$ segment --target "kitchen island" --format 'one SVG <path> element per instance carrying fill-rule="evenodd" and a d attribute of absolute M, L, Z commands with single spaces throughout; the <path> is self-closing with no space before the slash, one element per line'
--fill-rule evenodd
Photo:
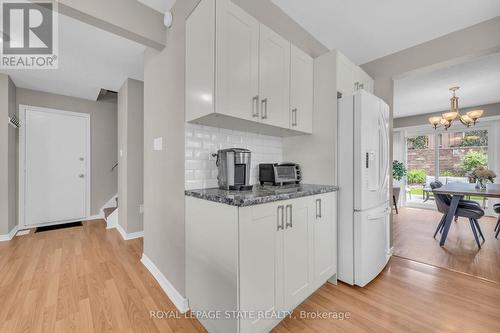
<path fill-rule="evenodd" d="M 268 332 L 282 319 L 291 313 L 293 309 L 327 281 L 336 282 L 337 260 L 336 186 L 303 184 L 284 186 L 256 186 L 250 191 L 230 191 L 215 189 L 186 190 L 186 292 L 190 308 L 209 332 Z"/>

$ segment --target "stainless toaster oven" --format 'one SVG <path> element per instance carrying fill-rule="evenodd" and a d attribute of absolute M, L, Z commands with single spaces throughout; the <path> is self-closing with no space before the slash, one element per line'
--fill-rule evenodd
<path fill-rule="evenodd" d="M 299 184 L 302 179 L 301 170 L 299 165 L 295 163 L 268 163 L 266 164 L 259 164 L 259 180 L 261 185 L 268 183 L 274 185 L 293 184 L 291 183 Z"/>

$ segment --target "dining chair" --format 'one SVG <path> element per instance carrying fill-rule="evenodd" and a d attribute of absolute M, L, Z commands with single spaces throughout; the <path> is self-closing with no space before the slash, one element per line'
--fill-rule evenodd
<path fill-rule="evenodd" d="M 497 223 L 495 227 L 496 235 L 495 233 L 495 238 L 498 238 L 498 236 L 500 232 L 500 204 L 495 204 L 493 207 L 494 211 L 499 215 Z"/>
<path fill-rule="evenodd" d="M 478 220 L 484 216 L 484 210 L 480 206 L 480 204 L 474 201 L 464 200 L 460 200 L 456 213 L 456 217 L 463 217 L 468 219 L 476 242 L 479 248 L 481 248 L 481 244 L 479 240 L 478 232 L 484 243 L 485 239 L 480 227 Z M 446 215 L 450 206 L 452 199 L 450 195 L 434 193 L 435 201 L 439 212 L 443 214 L 443 216 L 437 227 L 433 237 L 435 238 L 438 232 L 442 232 L 445 225 Z M 436 181 L 430 184 L 433 190 L 442 186 L 441 181 Z"/>

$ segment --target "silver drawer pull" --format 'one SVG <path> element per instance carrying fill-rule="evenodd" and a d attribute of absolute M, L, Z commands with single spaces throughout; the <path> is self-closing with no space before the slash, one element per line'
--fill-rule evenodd
<path fill-rule="evenodd" d="M 322 200 L 320 199 L 316 199 L 316 218 L 322 218 Z"/>
<path fill-rule="evenodd" d="M 257 95 L 252 98 L 252 117 L 259 117 L 259 96 Z"/>
<path fill-rule="evenodd" d="M 286 228 L 292 228 L 293 226 L 293 213 L 292 215 L 293 206 L 291 205 L 287 205 L 285 211 L 287 216 L 286 221 Z M 288 216 L 288 208 L 290 212 Z"/>
<path fill-rule="evenodd" d="M 267 119 L 268 117 L 267 108 L 267 104 L 268 100 L 269 99 L 265 98 L 261 100 L 261 111 L 262 109 L 261 115 L 261 119 Z"/>
<path fill-rule="evenodd" d="M 277 207 L 277 231 L 282 230 L 284 230 L 284 207 L 281 205 Z M 281 219 L 280 216 L 280 209 L 281 211 Z"/>

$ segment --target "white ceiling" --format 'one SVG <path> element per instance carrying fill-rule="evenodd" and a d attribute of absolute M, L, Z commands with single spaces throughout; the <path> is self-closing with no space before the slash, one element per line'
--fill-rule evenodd
<path fill-rule="evenodd" d="M 139 44 L 81 22 L 63 15 L 59 15 L 59 68 L 55 70 L 2 70 L 2 72 L 10 75 L 17 87 L 82 98 L 95 101 L 101 88 L 118 91 L 124 81 L 128 78 L 143 80 L 143 55 L 145 47 Z"/>
<path fill-rule="evenodd" d="M 451 93 L 448 89 L 452 86 L 461 86 L 457 92 L 460 108 L 471 107 L 492 103 L 500 102 L 500 53 L 481 57 L 470 61 L 427 73 L 414 75 L 394 82 L 394 118 L 440 111 L 449 109 Z"/>
<path fill-rule="evenodd" d="M 434 0 L 271 0 L 287 14 L 329 49 L 339 49 L 357 64 L 362 64 L 464 28 L 500 15 L 500 0 L 456 0 L 452 1 Z"/>
<path fill-rule="evenodd" d="M 138 1 L 151 8 L 164 14 L 166 12 L 170 10 L 176 1 L 177 0 L 138 0 Z"/>

